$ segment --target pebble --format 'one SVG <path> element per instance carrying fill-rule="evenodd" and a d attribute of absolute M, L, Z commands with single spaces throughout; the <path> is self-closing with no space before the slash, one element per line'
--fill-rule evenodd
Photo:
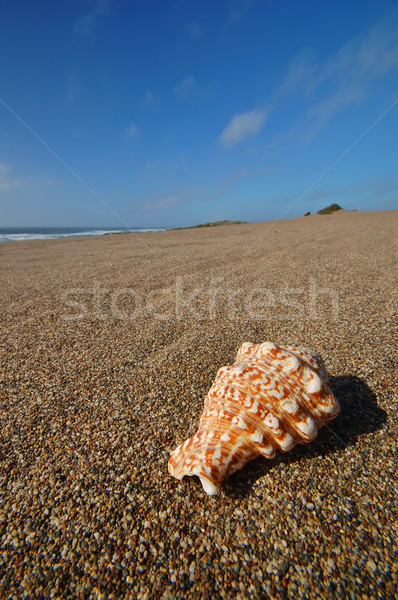
<path fill-rule="evenodd" d="M 375 572 L 377 570 L 377 566 L 375 562 L 371 559 L 367 561 L 366 564 L 368 568 L 371 572 Z"/>

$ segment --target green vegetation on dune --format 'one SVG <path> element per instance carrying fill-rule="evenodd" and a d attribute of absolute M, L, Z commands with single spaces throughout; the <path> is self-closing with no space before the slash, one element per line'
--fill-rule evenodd
<path fill-rule="evenodd" d="M 336 211 L 341 210 L 342 210 L 342 207 L 339 205 L 335 203 L 332 204 L 318 211 L 317 214 L 322 214 L 320 215 L 327 214 L 331 214 Z"/>
<path fill-rule="evenodd" d="M 244 221 L 237 221 L 239 220 L 234 221 L 228 220 L 221 220 L 219 221 L 211 222 L 185 227 L 174 228 L 171 230 L 179 230 L 197 228 L 207 227 L 211 227 L 223 225 L 240 224 L 248 223 Z"/>

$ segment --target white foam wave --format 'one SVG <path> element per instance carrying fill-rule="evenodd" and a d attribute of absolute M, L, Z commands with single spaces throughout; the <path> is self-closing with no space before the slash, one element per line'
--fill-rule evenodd
<path fill-rule="evenodd" d="M 165 229 L 157 228 L 141 228 L 143 229 L 119 230 L 105 230 L 99 229 L 75 232 L 69 232 L 59 233 L 55 232 L 43 233 L 38 232 L 8 233 L 0 233 L 0 242 L 16 241 L 44 240 L 75 237 L 96 236 L 118 233 L 140 233 L 162 231 Z"/>

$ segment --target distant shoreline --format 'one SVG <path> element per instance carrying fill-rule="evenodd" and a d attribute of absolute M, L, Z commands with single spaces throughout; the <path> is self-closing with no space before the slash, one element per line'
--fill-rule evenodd
<path fill-rule="evenodd" d="M 315 212 L 281 220 L 275 219 L 271 220 L 259 221 L 222 220 L 181 227 L 147 227 L 127 229 L 102 227 L 8 227 L 0 228 L 0 243 L 5 242 L 38 241 L 54 240 L 58 239 L 99 237 L 108 236 L 112 234 L 143 233 L 151 233 L 185 231 L 199 229 L 210 229 L 217 227 L 235 225 L 250 225 L 252 226 L 263 223 L 276 223 L 287 222 L 310 217 L 316 217 L 322 220 L 329 218 L 343 217 L 349 214 L 371 214 L 391 212 L 397 211 L 398 209 L 392 209 L 368 211 L 360 211 L 356 209 L 341 209 L 335 212 L 327 213 Z"/>

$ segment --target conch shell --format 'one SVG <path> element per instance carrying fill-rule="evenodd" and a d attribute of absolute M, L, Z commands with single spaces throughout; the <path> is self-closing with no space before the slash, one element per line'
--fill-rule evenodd
<path fill-rule="evenodd" d="M 197 433 L 174 450 L 169 461 L 169 473 L 180 480 L 185 476 L 198 476 L 206 493 L 212 496 L 216 493 L 223 479 L 228 475 L 240 469 L 250 460 L 260 455 L 273 459 L 276 449 L 287 452 L 297 443 L 308 443 L 316 437 L 320 427 L 337 416 L 340 411 L 339 403 L 330 390 L 326 371 L 320 354 L 290 346 L 281 346 L 268 342 L 259 345 L 247 342 L 239 350 L 234 364 L 220 369 L 206 398 Z"/>

